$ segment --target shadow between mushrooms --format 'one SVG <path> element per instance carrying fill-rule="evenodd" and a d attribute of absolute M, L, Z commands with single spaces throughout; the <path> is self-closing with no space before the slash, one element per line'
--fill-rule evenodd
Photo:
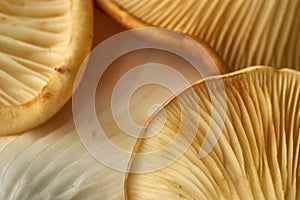
<path fill-rule="evenodd" d="M 139 140 L 136 145 L 125 183 L 126 198 L 132 200 L 142 199 L 147 200 L 170 199 L 287 199 L 300 199 L 300 163 L 299 159 L 300 141 L 300 72 L 289 69 L 279 69 L 258 66 L 249 68 L 229 74 L 201 80 L 195 83 L 170 101 L 150 119 L 142 134 L 145 138 Z M 205 139 L 213 147 L 206 156 L 200 158 L 199 154 Z M 221 106 L 222 97 L 221 84 L 223 84 L 226 92 L 226 107 Z M 187 148 L 183 148 L 186 141 L 191 141 Z M 194 137 L 190 138 L 192 130 L 196 130 Z M 186 121 L 182 124 L 182 113 Z M 167 161 L 171 161 L 170 165 L 163 165 Z M 226 114 L 222 121 L 222 112 Z M 207 84 L 211 91 L 209 96 Z M 219 137 L 217 130 L 221 130 Z M 214 139 L 218 139 L 214 146 Z M 165 148 L 170 144 L 172 148 Z M 212 104 L 212 99 L 217 100 Z M 178 141 L 173 143 L 176 137 Z M 180 103 L 179 98 L 183 99 Z"/>

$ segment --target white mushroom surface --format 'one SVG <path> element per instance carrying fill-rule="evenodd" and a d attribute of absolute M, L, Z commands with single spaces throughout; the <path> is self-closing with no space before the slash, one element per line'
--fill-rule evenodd
<path fill-rule="evenodd" d="M 104 165 L 93 157 L 82 144 L 76 130 L 72 119 L 71 104 L 69 103 L 59 114 L 42 126 L 20 135 L 0 137 L 0 199 L 21 200 L 29 199 L 32 200 L 51 200 L 56 199 L 60 200 L 75 199 L 102 199 L 113 200 L 122 199 L 123 191 L 122 193 L 123 177 L 122 172 L 119 172 Z"/>

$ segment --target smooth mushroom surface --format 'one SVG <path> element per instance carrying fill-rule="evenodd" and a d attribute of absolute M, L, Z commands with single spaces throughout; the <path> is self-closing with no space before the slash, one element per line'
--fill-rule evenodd
<path fill-rule="evenodd" d="M 86 149 L 83 145 L 76 131 L 72 117 L 71 103 L 68 103 L 55 117 L 42 126 L 20 135 L 0 137 L 0 199 L 27 199 L 36 200 L 40 199 L 47 200 L 60 199 L 58 200 L 73 199 L 119 199 L 122 194 L 121 189 L 117 187 L 123 185 L 122 173 L 107 167 L 93 157 Z"/>
<path fill-rule="evenodd" d="M 255 65 L 265 65 L 277 67 L 288 67 L 300 70 L 300 34 L 299 30 L 300 24 L 300 12 L 299 8 L 300 4 L 300 0 L 277 1 L 269 0 L 257 1 L 229 0 L 221 1 L 199 0 L 119 0 L 97 0 L 98 4 L 113 17 L 125 25 L 130 28 L 136 28 L 148 26 L 162 27 L 185 33 L 200 39 L 208 44 L 215 50 L 228 66 L 233 70 Z"/>
<path fill-rule="evenodd" d="M 290 69 L 276 69 L 269 67 L 256 66 L 221 76 L 212 77 L 198 81 L 165 104 L 147 123 L 143 132 L 135 148 L 125 183 L 127 200 L 190 199 L 282 199 L 296 200 L 300 198 L 300 162 L 299 158 L 300 146 L 300 72 Z"/>

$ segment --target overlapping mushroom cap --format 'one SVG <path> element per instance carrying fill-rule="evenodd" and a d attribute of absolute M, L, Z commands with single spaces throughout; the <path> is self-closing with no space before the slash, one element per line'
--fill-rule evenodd
<path fill-rule="evenodd" d="M 60 199 L 120 199 L 122 194 L 122 183 L 123 185 L 122 173 L 114 170 L 103 165 L 90 154 L 85 148 L 81 142 L 75 128 L 71 112 L 71 104 L 69 103 L 59 114 L 40 127 L 19 135 L 0 137 L 0 199 L 29 199 L 34 200 L 43 199 L 47 200 Z"/>
<path fill-rule="evenodd" d="M 147 153 L 151 157 L 134 155 L 130 168 L 131 172 L 145 172 L 139 174 L 129 173 L 126 182 L 126 195 L 128 199 L 296 199 L 300 197 L 299 190 L 300 170 L 299 166 L 300 128 L 299 72 L 291 70 L 277 70 L 264 67 L 256 67 L 231 74 L 201 80 L 172 100 L 149 122 L 144 133 L 148 138 L 140 139 L 135 149 L 135 153 Z M 55 1 L 0 1 L 1 18 L 0 31 L 1 56 L 0 75 L 0 134 L 10 134 L 20 132 L 38 125 L 47 120 L 63 106 L 71 94 L 73 81 L 78 68 L 89 49 L 91 40 L 91 1 L 84 0 Z M 131 17 L 122 11 L 118 17 L 123 21 L 141 13 L 141 20 L 126 21 L 135 23 L 131 27 L 143 25 L 150 19 L 152 25 L 162 26 L 188 33 L 209 42 L 227 62 L 234 69 L 254 64 L 267 64 L 299 69 L 299 39 L 297 29 L 300 19 L 297 9 L 298 1 L 278 2 L 258 2 L 254 3 L 235 1 L 223 4 L 194 1 L 184 4 L 180 1 L 172 1 L 172 6 L 166 1 L 123 1 L 119 5 L 133 13 Z M 40 127 L 17 136 L 0 137 L 0 197 L 5 199 L 122 199 L 123 174 L 101 164 L 84 148 L 77 134 L 71 115 L 71 108 L 69 103 L 56 117 Z M 112 138 L 128 148 L 133 141 L 122 140 L 119 129 Z M 112 125 L 104 112 L 107 127 Z M 151 152 L 156 150 L 159 157 L 151 156 Z M 181 128 L 181 116 L 186 120 Z M 190 8 L 198 14 L 187 12 Z M 209 154 L 203 157 L 203 149 Z M 150 2 L 151 6 L 142 6 Z M 205 83 L 211 87 L 209 91 Z M 160 17 L 165 19 L 156 21 Z M 169 144 L 168 148 L 161 148 Z"/>
<path fill-rule="evenodd" d="M 265 65 L 277 67 L 288 67 L 300 70 L 300 34 L 299 29 L 300 25 L 299 0 L 277 1 L 270 0 L 256 1 L 229 0 L 223 1 L 195 0 L 115 0 L 97 0 L 98 4 L 114 17 L 128 27 L 132 28 L 148 26 L 154 26 L 163 27 L 182 32 L 200 39 L 207 43 L 214 48 L 227 65 L 234 70 L 255 65 Z"/>
<path fill-rule="evenodd" d="M 201 80 L 181 93 L 164 106 L 148 123 L 143 133 L 144 138 L 137 143 L 129 170 L 126 182 L 126 191 L 127 199 L 156 199 L 279 199 L 298 199 L 300 195 L 299 190 L 300 182 L 300 162 L 299 158 L 300 146 L 300 72 L 286 69 L 279 70 L 267 67 L 253 67 L 227 75 Z M 222 95 L 224 87 L 226 96 Z"/>
<path fill-rule="evenodd" d="M 92 1 L 68 0 L 40 1 L 42 0 L 27 1 L 16 0 L 12 1 L 0 1 L 0 119 L 0 135 L 19 133 L 39 125 L 47 120 L 60 110 L 70 97 L 72 92 L 73 83 L 78 69 L 90 49 L 92 40 L 93 22 Z"/>
<path fill-rule="evenodd" d="M 82 95 L 79 85 L 73 98 L 59 113 L 42 125 L 18 135 L 0 136 L 0 199 L 29 199 L 33 200 L 46 199 L 95 199 L 116 200 L 123 199 L 124 178 L 126 173 L 118 170 L 101 159 L 97 159 L 97 152 L 93 151 L 93 145 L 100 146 L 115 145 L 124 151 L 128 151 L 128 157 L 123 157 L 110 151 L 110 147 L 100 149 L 100 154 L 106 154 L 109 161 L 113 160 L 116 164 L 130 158 L 130 152 L 135 143 L 135 138 L 128 135 L 117 124 L 116 118 L 123 120 L 122 116 L 129 110 L 132 118 L 142 125 L 147 120 L 149 110 L 153 104 L 160 104 L 169 98 L 171 92 L 157 84 L 150 83 L 144 87 L 138 87 L 129 100 L 130 104 L 129 108 L 119 105 L 118 113 L 113 113 L 111 109 L 111 96 L 116 95 L 116 99 L 123 100 L 125 92 L 132 91 L 132 87 L 138 84 L 146 77 L 156 77 L 160 76 L 161 80 L 165 80 L 168 74 L 168 80 L 174 88 L 183 88 L 182 83 L 187 84 L 200 78 L 200 74 L 195 70 L 193 66 L 181 57 L 165 51 L 152 49 L 141 49 L 123 55 L 110 65 L 101 78 L 97 87 L 95 97 L 95 113 L 87 111 L 87 117 L 83 120 L 76 121 L 74 116 L 82 116 L 86 108 L 85 101 L 78 101 L 75 96 L 80 97 L 84 100 L 88 99 L 87 95 Z M 202 61 L 202 69 L 210 75 L 218 74 L 218 70 L 225 72 L 224 66 L 210 49 L 202 46 L 185 36 L 179 41 L 171 35 L 163 38 L 174 45 L 173 49 L 188 50 L 197 54 L 197 58 Z M 137 66 L 143 66 L 144 63 L 160 63 L 173 69 L 168 71 L 158 71 L 151 73 L 147 70 L 141 70 L 127 84 L 121 84 L 123 90 L 119 93 L 114 90 L 120 79 Z M 78 125 L 85 125 L 93 114 L 97 115 L 97 120 L 104 130 L 107 141 L 98 140 L 99 130 L 90 125 L 95 130 L 87 129 L 78 129 Z M 87 72 L 90 68 L 93 73 L 98 70 L 98 63 L 89 62 L 85 67 Z M 99 62 L 103 61 L 103 54 L 97 54 L 97 50 L 89 55 L 91 59 L 100 57 Z M 80 74 L 81 83 L 86 82 L 89 87 L 90 76 Z M 186 78 L 186 82 L 179 81 L 178 77 L 170 72 L 176 72 Z M 93 143 L 84 143 L 84 136 L 92 138 Z M 192 45 L 177 46 L 176 42 L 182 44 L 196 43 L 196 47 Z M 79 107 L 78 112 L 71 109 L 75 104 Z M 83 91 L 88 90 L 83 83 Z M 157 37 L 159 45 L 162 38 Z"/>

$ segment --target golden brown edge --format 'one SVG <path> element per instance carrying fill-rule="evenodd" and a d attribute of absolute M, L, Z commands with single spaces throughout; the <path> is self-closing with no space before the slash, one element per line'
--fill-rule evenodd
<path fill-rule="evenodd" d="M 71 4 L 72 14 L 72 32 L 69 45 L 65 53 L 64 58 L 59 65 L 55 69 L 47 84 L 35 98 L 28 102 L 28 103 L 16 106 L 0 106 L 0 135 L 8 135 L 17 134 L 40 125 L 45 122 L 57 113 L 66 103 L 70 99 L 76 74 L 82 62 L 90 51 L 91 49 L 93 37 L 93 21 L 94 16 L 93 9 L 94 5 L 92 0 L 72 0 Z M 22 116 L 26 113 L 26 117 Z"/>
<path fill-rule="evenodd" d="M 200 44 L 208 53 L 216 65 L 218 70 L 220 73 L 221 74 L 225 74 L 231 72 L 229 68 L 221 58 L 211 46 L 210 46 L 205 42 L 193 36 L 187 35 L 191 38 Z"/>
<path fill-rule="evenodd" d="M 151 25 L 146 23 L 137 18 L 130 14 L 124 9 L 120 6 L 115 3 L 111 0 L 96 0 L 96 3 L 106 12 L 124 26 L 128 28 L 128 29 L 137 28 L 148 27 L 153 25 Z"/>
<path fill-rule="evenodd" d="M 122 6 L 118 5 L 111 0 L 96 0 L 96 2 L 102 9 L 119 22 L 124 26 L 130 29 L 133 28 L 152 27 L 154 26 L 138 18 L 131 14 L 127 11 Z M 229 66 L 229 67 L 233 67 L 229 70 L 232 71 L 238 66 Z M 190 34 L 186 34 L 195 39 L 196 37 Z M 218 56 L 219 57 L 221 58 L 221 56 L 214 50 Z M 291 67 L 298 70 L 296 66 L 293 66 Z M 283 66 L 286 67 L 290 67 L 292 66 Z M 243 66 L 246 67 L 250 67 L 248 66 Z M 210 48 L 214 49 L 213 47 Z M 225 63 L 225 61 L 222 62 Z"/>
<path fill-rule="evenodd" d="M 147 120 L 142 129 L 141 134 L 142 135 L 153 119 L 158 113 L 168 105 L 172 103 L 177 97 L 189 89 L 205 83 L 217 80 L 231 78 L 242 74 L 249 73 L 255 71 L 261 70 L 268 71 L 276 73 L 287 73 L 298 74 L 299 77 L 300 75 L 300 71 L 294 70 L 296 69 L 286 68 L 276 68 L 268 66 L 252 66 L 247 68 L 246 68 L 226 74 L 209 77 L 193 82 L 191 85 L 183 89 L 176 94 L 171 97 L 157 110 L 153 113 L 151 117 Z M 125 200 L 130 200 L 129 196 L 127 195 L 129 194 L 128 190 L 128 184 L 127 186 L 129 175 L 131 174 L 130 171 L 134 158 L 134 153 L 138 152 L 138 150 L 143 142 L 143 138 L 138 138 L 133 149 L 132 153 L 127 169 L 124 180 L 124 194 Z"/>
<path fill-rule="evenodd" d="M 153 27 L 153 25 L 146 23 L 132 15 L 120 6 L 115 3 L 111 0 L 96 0 L 96 2 L 106 13 L 112 17 L 117 21 L 124 26 L 129 29 L 138 28 L 149 27 Z M 229 68 L 213 48 L 209 45 L 203 41 L 196 37 L 188 34 L 183 33 L 181 33 L 186 35 L 196 41 L 207 50 L 207 51 L 211 57 L 215 62 L 220 73 L 222 74 L 230 72 Z"/>

